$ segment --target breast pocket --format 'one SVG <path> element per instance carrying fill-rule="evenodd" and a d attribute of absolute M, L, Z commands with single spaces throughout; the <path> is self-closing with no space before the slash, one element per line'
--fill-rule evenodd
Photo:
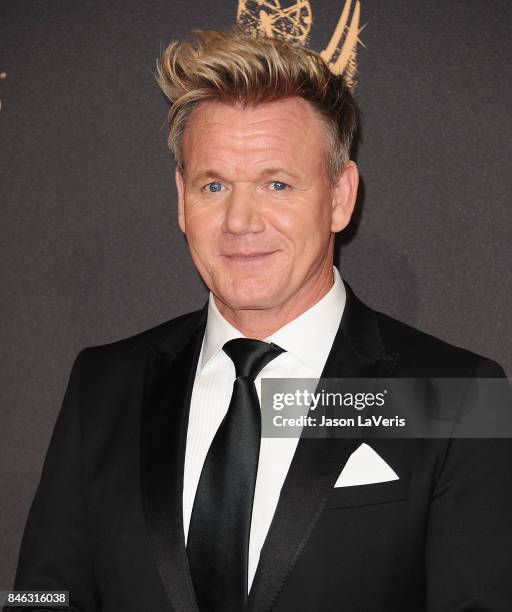
<path fill-rule="evenodd" d="M 333 487 L 331 494 L 330 494 L 324 507 L 325 510 L 336 508 L 353 507 L 389 503 L 407 499 L 409 490 L 410 478 L 410 473 L 397 480 L 371 484 L 342 487 Z"/>

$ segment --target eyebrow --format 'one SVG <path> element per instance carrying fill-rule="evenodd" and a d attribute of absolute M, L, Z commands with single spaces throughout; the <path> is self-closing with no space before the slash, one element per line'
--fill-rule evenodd
<path fill-rule="evenodd" d="M 297 180 L 300 178 L 291 172 L 283 168 L 275 167 L 269 167 L 262 170 L 259 174 L 259 178 L 264 178 L 270 175 L 281 174 L 285 174 Z M 225 181 L 229 182 L 221 173 L 213 169 L 208 169 L 203 171 L 202 171 L 194 177 L 192 180 L 194 183 L 200 180 L 204 180 L 208 178 L 218 178 Z"/>

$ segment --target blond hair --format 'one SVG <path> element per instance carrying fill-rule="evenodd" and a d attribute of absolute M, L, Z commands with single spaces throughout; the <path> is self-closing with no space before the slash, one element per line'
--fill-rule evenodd
<path fill-rule="evenodd" d="M 354 98 L 343 77 L 332 73 L 323 59 L 315 52 L 300 45 L 262 35 L 252 36 L 237 25 L 225 31 L 212 31 L 192 30 L 192 40 L 174 41 L 167 46 L 157 61 L 157 82 L 170 103 L 168 118 L 168 144 L 181 171 L 185 170 L 182 150 L 183 134 L 188 120 L 195 107 L 202 101 L 218 101 L 243 107 L 295 96 L 299 96 L 311 103 L 323 121 L 326 134 L 326 168 L 329 181 L 333 184 L 350 158 L 350 151 L 357 126 L 357 112 Z"/>

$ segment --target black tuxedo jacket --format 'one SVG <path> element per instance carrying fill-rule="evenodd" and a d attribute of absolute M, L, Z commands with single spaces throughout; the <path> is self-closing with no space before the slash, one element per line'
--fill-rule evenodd
<path fill-rule="evenodd" d="M 367 441 L 399 475 L 400 480 L 334 489 L 334 484 L 349 457 L 362 440 L 301 438 L 281 493 L 276 512 L 261 553 L 247 608 L 251 612 L 275 611 L 416 612 L 510 612 L 512 608 L 512 441 L 508 439 L 378 439 Z M 189 402 L 207 316 L 207 303 L 204 307 L 119 342 L 83 349 L 76 357 L 23 535 L 14 589 L 70 590 L 71 610 L 94 612 L 197 612 L 187 561 L 182 520 L 182 485 Z M 392 376 L 397 377 L 504 377 L 503 369 L 494 362 L 434 338 L 364 305 L 345 282 L 348 295 L 345 310 L 322 377 Z"/>

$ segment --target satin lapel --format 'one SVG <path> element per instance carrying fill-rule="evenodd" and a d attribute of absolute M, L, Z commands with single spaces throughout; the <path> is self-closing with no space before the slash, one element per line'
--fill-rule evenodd
<path fill-rule="evenodd" d="M 141 485 L 142 503 L 147 536 L 161 577 L 173 608 L 177 612 L 192 612 L 197 610 L 186 554 L 183 525 L 182 502 L 184 461 L 190 402 L 194 379 L 205 327 L 207 310 L 206 305 L 198 315 L 179 327 L 161 346 L 152 346 L 147 359 L 141 420 Z"/>
<path fill-rule="evenodd" d="M 359 446 L 360 440 L 356 438 L 300 438 L 290 468 L 283 486 L 276 511 L 260 555 L 260 559 L 249 596 L 247 610 L 251 612 L 261 612 L 272 609 L 294 565 L 304 548 L 335 482 L 352 452 Z M 344 281 L 347 293 L 347 299 L 342 319 L 321 378 L 338 378 L 377 377 L 390 375 L 397 363 L 398 355 L 387 355 L 382 343 L 375 314 L 356 297 L 348 284 Z"/>

